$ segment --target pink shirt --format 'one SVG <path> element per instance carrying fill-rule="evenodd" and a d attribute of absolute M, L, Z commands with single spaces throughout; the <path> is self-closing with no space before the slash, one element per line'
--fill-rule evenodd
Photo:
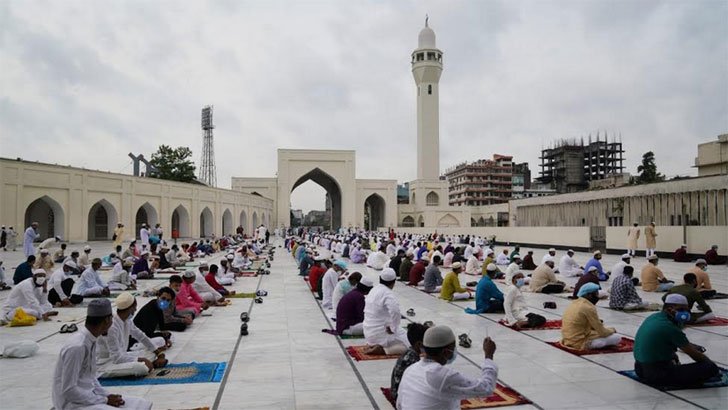
<path fill-rule="evenodd" d="M 181 310 L 186 309 L 190 309 L 194 310 L 196 314 L 199 314 L 201 310 L 201 305 L 204 304 L 204 301 L 194 289 L 190 283 L 183 282 L 181 286 L 180 290 L 175 299 L 177 309 Z"/>

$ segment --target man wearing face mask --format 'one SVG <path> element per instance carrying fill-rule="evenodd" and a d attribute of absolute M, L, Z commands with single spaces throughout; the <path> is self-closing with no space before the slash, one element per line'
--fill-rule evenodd
<path fill-rule="evenodd" d="M 617 334 L 615 329 L 605 327 L 599 318 L 595 306 L 599 299 L 599 285 L 590 282 L 582 285 L 578 293 L 578 299 L 572 302 L 564 312 L 562 319 L 562 336 L 561 345 L 572 349 L 581 350 L 602 349 L 609 346 L 616 345 L 621 341 L 621 336 Z"/>
<path fill-rule="evenodd" d="M 117 310 L 107 334 L 99 338 L 98 343 L 99 347 L 97 364 L 102 378 L 112 378 L 133 376 L 138 377 L 146 375 L 155 368 L 164 367 L 167 363 L 163 352 L 167 347 L 167 342 L 162 337 L 149 338 L 133 323 L 132 319 L 137 307 L 135 297 L 128 292 L 124 292 L 117 296 L 116 301 Z M 138 341 L 130 351 L 130 335 Z"/>
<path fill-rule="evenodd" d="M 42 269 L 35 269 L 31 277 L 24 280 L 13 287 L 7 299 L 3 305 L 0 314 L 0 320 L 11 321 L 15 315 L 16 309 L 21 308 L 26 313 L 39 319 L 50 320 L 50 317 L 58 314 L 58 312 L 52 310 L 52 306 L 48 301 L 45 292 L 46 272 Z"/>
<path fill-rule="evenodd" d="M 665 303 L 662 311 L 654 314 L 645 319 L 636 334 L 633 355 L 635 359 L 635 373 L 646 382 L 657 386 L 686 387 L 700 385 L 705 381 L 719 374 L 719 368 L 700 350 L 704 350 L 690 343 L 682 329 L 690 319 L 690 314 L 687 297 L 679 294 L 669 294 L 665 299 Z M 678 348 L 693 359 L 696 363 L 680 364 L 676 352 Z"/>
<path fill-rule="evenodd" d="M 669 290 L 667 294 L 663 296 L 663 301 L 671 294 L 679 294 L 685 297 L 688 302 L 688 311 L 692 310 L 692 308 L 696 303 L 702 312 L 692 312 L 688 324 L 700 323 L 715 318 L 715 315 L 709 305 L 705 301 L 702 295 L 697 289 L 697 277 L 692 273 L 686 273 L 683 278 L 684 280 L 684 284 L 675 286 Z"/>
<path fill-rule="evenodd" d="M 169 331 L 184 331 L 188 325 L 192 324 L 192 316 L 180 314 L 175 315 L 175 293 L 173 289 L 169 287 L 163 287 L 158 292 L 157 298 L 151 300 L 141 308 L 134 318 L 134 324 L 148 337 L 162 337 L 169 342 L 173 339 Z"/>
<path fill-rule="evenodd" d="M 513 275 L 511 282 L 511 286 L 509 286 L 503 304 L 505 315 L 504 321 L 506 325 L 516 329 L 525 328 L 533 328 L 545 325 L 546 320 L 543 316 L 530 312 L 520 289 L 526 284 L 523 273 L 518 272 Z"/>
<path fill-rule="evenodd" d="M 403 410 L 413 409 L 452 410 L 460 409 L 460 400 L 472 397 L 485 397 L 491 395 L 496 386 L 498 367 L 492 359 L 497 345 L 488 337 L 483 342 L 483 350 L 486 357 L 479 377 L 473 378 L 464 375 L 448 366 L 457 358 L 457 351 L 455 334 L 449 327 L 441 325 L 428 328 L 423 339 L 424 358 L 406 369 L 403 375 L 398 390 L 396 409 Z"/>
<path fill-rule="evenodd" d="M 334 289 L 332 296 L 332 308 L 334 312 L 336 312 L 338 304 L 343 297 L 349 292 L 355 288 L 360 281 L 362 277 L 361 273 L 357 272 L 353 272 L 344 279 L 338 282 Z"/>
<path fill-rule="evenodd" d="M 694 266 L 687 272 L 695 274 L 697 281 L 697 290 L 699 291 L 703 298 L 708 299 L 714 297 L 717 292 L 712 287 L 711 282 L 709 276 L 707 272 L 708 268 L 707 263 L 705 259 L 697 259 Z"/>

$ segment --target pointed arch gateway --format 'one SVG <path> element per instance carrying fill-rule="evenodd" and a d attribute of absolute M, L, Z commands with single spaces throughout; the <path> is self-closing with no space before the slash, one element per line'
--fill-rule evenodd
<path fill-rule="evenodd" d="M 259 225 L 258 220 L 258 215 L 256 211 L 254 211 L 252 215 L 252 221 L 251 232 L 251 236 L 253 235 L 253 231 L 255 231 Z"/>
<path fill-rule="evenodd" d="M 225 209 L 222 216 L 222 234 L 225 235 L 229 235 L 234 233 L 233 230 L 233 219 L 231 211 L 229 209 Z"/>
<path fill-rule="evenodd" d="M 135 220 L 135 230 L 134 234 L 138 237 L 142 224 L 147 224 L 148 227 L 154 227 L 158 222 L 158 215 L 156 209 L 148 202 L 144 202 L 138 209 L 136 213 Z"/>
<path fill-rule="evenodd" d="M 118 214 L 114 206 L 105 199 L 101 199 L 92 205 L 88 213 L 88 240 L 109 240 L 112 238 L 114 230 L 118 221 Z"/>
<path fill-rule="evenodd" d="M 292 192 L 300 185 L 310 180 L 322 187 L 326 191 L 330 204 L 331 212 L 330 216 L 331 220 L 331 230 L 338 230 L 342 224 L 342 191 L 337 181 L 329 174 L 317 167 L 302 176 L 292 185 L 291 192 Z"/>
<path fill-rule="evenodd" d="M 213 219 L 213 215 L 211 211 L 208 207 L 205 207 L 200 214 L 200 237 L 205 238 L 210 237 L 213 233 L 214 224 Z"/>
<path fill-rule="evenodd" d="M 38 222 L 39 226 L 37 231 L 41 239 L 57 236 L 65 237 L 65 213 L 61 205 L 49 196 L 45 195 L 31 202 L 26 208 L 24 220 L 25 224 L 23 227 L 16 227 L 16 231 L 21 235 L 18 240 L 22 246 L 22 235 L 24 230 L 33 222 Z"/>
<path fill-rule="evenodd" d="M 180 204 L 172 211 L 171 228 L 172 232 L 176 232 L 179 238 L 187 238 L 191 237 L 190 224 L 190 216 L 188 210 L 184 206 Z"/>
<path fill-rule="evenodd" d="M 242 210 L 240 214 L 239 220 L 239 224 L 243 229 L 245 234 L 249 233 L 248 221 L 247 214 L 245 210 Z"/>
<path fill-rule="evenodd" d="M 415 221 L 413 217 L 411 216 L 405 216 L 402 221 L 401 227 L 414 227 L 415 225 Z"/>
<path fill-rule="evenodd" d="M 427 194 L 426 199 L 426 206 L 439 206 L 439 196 L 436 192 L 432 191 L 431 191 Z"/>
<path fill-rule="evenodd" d="M 440 227 L 458 227 L 459 223 L 457 219 L 452 215 L 448 213 L 448 214 L 444 215 L 438 222 L 437 226 Z"/>
<path fill-rule="evenodd" d="M 380 227 L 385 227 L 385 220 L 386 204 L 383 198 L 378 194 L 374 193 L 367 197 L 364 204 L 364 221 L 365 229 L 373 231 Z"/>

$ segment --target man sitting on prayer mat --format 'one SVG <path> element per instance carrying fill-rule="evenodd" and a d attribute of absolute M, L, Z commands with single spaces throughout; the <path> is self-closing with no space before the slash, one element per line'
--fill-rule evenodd
<path fill-rule="evenodd" d="M 209 269 L 209 267 L 206 261 L 200 261 L 200 264 L 197 269 L 193 270 L 195 274 L 195 280 L 192 284 L 192 286 L 199 296 L 208 303 L 216 306 L 220 306 L 224 305 L 225 300 L 224 296 L 210 286 L 206 281 L 205 276 Z"/>
<path fill-rule="evenodd" d="M 606 347 L 619 344 L 622 338 L 617 334 L 615 328 L 606 328 L 598 316 L 595 304 L 599 301 L 599 285 L 590 282 L 583 285 L 578 292 L 578 299 L 572 302 L 565 310 L 562 319 L 562 334 L 561 345 L 572 349 L 581 350 L 602 349 Z"/>
<path fill-rule="evenodd" d="M 635 363 L 635 371 L 638 377 L 646 382 L 656 386 L 683 387 L 690 387 L 699 386 L 704 382 L 719 374 L 719 368 L 703 353 L 704 349 L 690 343 L 682 329 L 689 321 L 691 316 L 687 298 L 680 294 L 674 293 L 666 296 L 663 310 L 648 317 L 641 324 L 636 334 L 633 352 Z M 678 348 L 695 361 L 689 364 L 681 364 L 676 353 Z"/>
<path fill-rule="evenodd" d="M 216 264 L 211 264 L 208 272 L 205 276 L 205 280 L 209 286 L 222 295 L 222 296 L 235 295 L 236 291 L 226 289 L 223 285 L 219 283 L 217 279 L 218 267 Z"/>
<path fill-rule="evenodd" d="M 112 394 L 101 386 L 97 379 L 96 350 L 98 338 L 107 333 L 113 322 L 112 315 L 112 307 L 110 301 L 106 299 L 91 300 L 87 309 L 85 324 L 79 331 L 69 336 L 60 351 L 53 378 L 52 399 L 53 406 L 57 410 L 95 410 L 114 409 L 119 407 L 131 409 L 148 410 L 152 409 L 152 402 L 139 398 Z"/>
<path fill-rule="evenodd" d="M 635 286 L 633 279 L 634 268 L 629 265 L 625 265 L 618 276 L 615 275 L 611 288 L 611 292 L 609 300 L 609 306 L 611 309 L 624 310 L 634 310 L 647 308 L 650 304 L 643 301 L 637 292 Z"/>
<path fill-rule="evenodd" d="M 517 329 L 526 328 L 532 328 L 541 326 L 547 321 L 543 316 L 531 313 L 520 290 L 525 284 L 524 275 L 520 272 L 516 272 L 512 277 L 510 286 L 508 288 L 503 304 L 505 315 L 504 321 L 507 326 Z"/>
<path fill-rule="evenodd" d="M 379 276 L 380 283 L 372 289 L 366 298 L 364 313 L 363 329 L 366 342 L 369 348 L 366 354 L 373 355 L 400 355 L 410 346 L 406 336 L 406 332 L 400 327 L 401 317 L 400 306 L 395 294 L 392 290 L 396 281 L 396 273 L 390 268 L 384 268 Z"/>
<path fill-rule="evenodd" d="M 584 272 L 584 271 L 575 260 L 573 257 L 575 253 L 571 248 L 561 257 L 559 264 L 559 273 L 564 276 L 568 277 L 581 276 Z"/>
<path fill-rule="evenodd" d="M 148 337 L 162 337 L 166 340 L 170 339 L 169 331 L 184 331 L 192 322 L 193 315 L 176 315 L 174 306 L 175 294 L 173 289 L 165 286 L 160 289 L 157 294 L 157 298 L 149 301 L 138 311 L 134 318 L 134 324 Z"/>
<path fill-rule="evenodd" d="M 688 324 L 700 323 L 715 318 L 715 315 L 710 307 L 705 301 L 702 295 L 697 289 L 697 279 L 694 273 L 686 273 L 683 278 L 684 280 L 684 284 L 672 287 L 662 298 L 664 302 L 668 295 L 677 293 L 687 298 L 689 311 L 696 303 L 702 312 L 691 312 L 691 318 L 688 322 Z"/>
<path fill-rule="evenodd" d="M 727 257 L 718 255 L 718 245 L 712 245 L 710 249 L 706 251 L 704 259 L 706 260 L 707 264 L 712 265 L 716 265 L 725 264 Z"/>
<path fill-rule="evenodd" d="M 49 276 L 53 271 L 54 263 L 51 257 L 48 249 L 40 249 L 39 256 L 36 261 L 34 265 L 34 269 L 44 269 Z"/>
<path fill-rule="evenodd" d="M 413 364 L 418 362 L 422 353 L 422 345 L 424 334 L 428 327 L 420 323 L 412 322 L 407 327 L 407 336 L 410 346 L 398 359 L 392 371 L 390 389 L 392 399 L 396 401 L 397 397 L 397 392 L 403 375 L 406 369 Z"/>
<path fill-rule="evenodd" d="M 586 272 L 579 278 L 577 282 L 574 286 L 574 290 L 572 296 L 574 299 L 578 297 L 578 291 L 584 284 L 589 283 L 593 283 L 600 287 L 599 295 L 600 299 L 607 298 L 609 294 L 603 290 L 601 290 L 601 286 L 599 284 L 598 271 L 596 266 L 590 266 Z"/>
<path fill-rule="evenodd" d="M 602 257 L 602 253 L 598 250 L 593 253 L 593 257 L 587 261 L 587 262 L 584 266 L 584 271 L 587 272 L 589 271 L 591 267 L 596 267 L 597 271 L 596 270 L 596 275 L 600 281 L 607 281 L 612 273 L 604 271 L 601 262 Z M 562 274 L 564 272 L 558 272 Z"/>
<path fill-rule="evenodd" d="M 149 258 L 150 254 L 149 250 L 142 250 L 141 254 L 139 259 L 137 259 L 133 266 L 131 273 L 132 277 L 139 279 L 152 279 L 154 276 L 154 271 L 149 265 Z"/>
<path fill-rule="evenodd" d="M 476 306 L 475 310 L 468 308 L 465 312 L 478 314 L 483 313 L 504 313 L 504 295 L 497 287 L 493 281 L 497 271 L 493 270 L 488 270 L 487 275 L 482 277 L 479 281 L 476 287 L 475 297 L 476 301 Z"/>
<path fill-rule="evenodd" d="M 76 266 L 73 261 L 68 260 L 57 270 L 52 274 L 48 284 L 48 302 L 55 307 L 69 307 L 80 303 L 84 300 L 82 296 L 72 294 L 75 282 L 71 275 L 72 275 Z"/>
<path fill-rule="evenodd" d="M 408 285 L 413 286 L 418 286 L 424 279 L 425 274 L 429 265 L 429 260 L 427 257 L 423 257 L 413 265 L 409 272 Z M 436 270 L 437 268 L 436 264 L 435 266 Z M 439 269 L 437 271 L 439 274 Z"/>
<path fill-rule="evenodd" d="M 696 259 L 694 266 L 687 272 L 695 274 L 697 281 L 697 289 L 705 299 L 709 299 L 713 297 L 717 292 L 712 287 L 711 283 L 710 278 L 707 272 L 708 268 L 707 263 L 704 259 Z"/>
<path fill-rule="evenodd" d="M 336 330 L 339 335 L 363 335 L 363 324 L 364 318 L 365 298 L 370 292 L 374 285 L 371 279 L 363 277 L 352 291 L 347 293 L 339 302 L 336 308 Z"/>
<path fill-rule="evenodd" d="M 360 281 L 362 277 L 361 273 L 357 272 L 353 272 L 343 279 L 338 282 L 335 287 L 332 296 L 332 308 L 334 312 L 336 312 L 338 304 L 343 297 L 355 288 Z"/>
<path fill-rule="evenodd" d="M 92 260 L 90 257 L 90 252 L 91 254 L 92 249 L 89 245 L 85 245 L 83 249 L 83 253 L 78 256 L 78 258 L 76 262 L 80 270 L 83 271 L 88 268 L 91 264 Z"/>
<path fill-rule="evenodd" d="M 24 280 L 29 278 L 33 276 L 33 267 L 37 258 L 33 255 L 29 255 L 25 261 L 17 265 L 13 277 L 13 284 L 16 285 Z"/>
<path fill-rule="evenodd" d="M 322 285 L 322 307 L 326 309 L 333 309 L 333 292 L 338 283 L 340 276 L 347 270 L 347 264 L 341 260 L 336 260 L 323 276 Z"/>
<path fill-rule="evenodd" d="M 378 250 L 371 253 L 367 258 L 366 265 L 371 268 L 377 270 L 381 270 L 388 265 L 389 261 L 389 257 L 388 257 L 383 250 L 385 248 L 383 247 Z"/>
<path fill-rule="evenodd" d="M 60 248 L 53 253 L 53 261 L 56 263 L 62 263 L 65 259 L 65 251 L 67 247 L 67 243 L 61 243 Z"/>
<path fill-rule="evenodd" d="M 521 267 L 524 270 L 533 270 L 537 268 L 534 261 L 533 256 L 533 251 L 529 251 L 528 250 L 527 255 L 524 256 Z"/>
<path fill-rule="evenodd" d="M 102 264 L 101 259 L 95 258 L 91 263 L 91 265 L 84 270 L 76 284 L 73 293 L 86 297 L 110 296 L 110 289 L 102 280 L 98 272 Z"/>
<path fill-rule="evenodd" d="M 27 314 L 37 319 L 50 320 L 50 317 L 58 314 L 58 312 L 53 310 L 52 306 L 48 301 L 45 292 L 46 271 L 42 269 L 33 270 L 33 275 L 13 287 L 4 303 L 0 312 L 0 322 L 4 321 L 11 322 L 16 313 L 16 310 L 20 308 Z"/>
<path fill-rule="evenodd" d="M 402 281 L 409 281 L 409 275 L 411 270 L 414 265 L 412 259 L 413 261 L 414 254 L 411 250 L 407 250 L 403 259 L 400 265 L 398 272 L 399 280 Z"/>
<path fill-rule="evenodd" d="M 119 261 L 114 264 L 111 276 L 108 285 L 111 290 L 136 290 L 136 281 L 132 276 L 130 272 L 133 266 L 133 258 L 127 258 L 129 259 Z"/>
<path fill-rule="evenodd" d="M 191 311 L 196 317 L 200 315 L 201 311 L 207 309 L 209 306 L 194 289 L 193 284 L 196 279 L 196 272 L 189 270 L 191 271 L 185 271 L 182 277 L 173 274 L 170 278 L 170 285 L 177 294 L 175 300 L 176 308 L 180 311 Z"/>
<path fill-rule="evenodd" d="M 665 292 L 674 286 L 674 282 L 666 279 L 662 272 L 657 266 L 659 261 L 657 255 L 652 254 L 648 258 L 648 263 L 642 268 L 641 273 L 642 290 L 648 292 Z"/>
<path fill-rule="evenodd" d="M 319 292 L 319 280 L 326 273 L 327 269 L 324 265 L 324 257 L 317 256 L 314 260 L 314 265 L 310 268 L 308 278 L 310 287 L 313 292 Z"/>
<path fill-rule="evenodd" d="M 100 377 L 111 378 L 133 376 L 138 377 L 146 375 L 155 368 L 165 367 L 167 361 L 162 353 L 170 345 L 161 337 L 149 338 L 133 323 L 132 318 L 136 311 L 137 305 L 135 298 L 131 293 L 125 292 L 115 298 L 117 311 L 112 320 L 112 324 L 107 333 L 99 338 L 99 347 L 97 363 L 100 371 Z M 130 351 L 130 335 L 139 342 Z"/>
<path fill-rule="evenodd" d="M 485 357 L 480 376 L 476 378 L 470 378 L 453 369 L 450 365 L 454 362 L 457 357 L 456 337 L 452 330 L 446 326 L 440 325 L 426 329 L 423 340 L 424 358 L 407 368 L 404 373 L 397 392 L 397 409 L 404 410 L 416 409 L 421 410 L 459 410 L 461 400 L 476 397 L 486 397 L 491 395 L 497 386 L 498 367 L 493 360 L 494 353 L 496 349 L 495 343 L 488 337 L 483 341 L 483 350 Z"/>
<path fill-rule="evenodd" d="M 675 250 L 673 256 L 673 260 L 676 262 L 690 262 L 690 258 L 687 252 L 687 245 L 682 243 L 681 247 Z"/>
<path fill-rule="evenodd" d="M 538 266 L 532 275 L 529 287 L 532 292 L 537 292 L 549 294 L 552 293 L 562 293 L 565 287 L 565 283 L 558 280 L 556 277 L 553 269 L 555 265 L 554 262 L 553 257 L 547 254 L 545 258 L 545 262 Z"/>
<path fill-rule="evenodd" d="M 439 266 L 440 266 L 440 260 L 438 256 L 436 256 L 432 259 L 432 263 L 428 264 L 425 270 L 424 278 L 421 284 L 418 283 L 418 285 L 424 286 L 424 291 L 428 293 L 434 293 L 442 291 L 443 279 Z M 462 264 L 459 262 L 457 262 L 461 268 L 462 268 Z M 454 263 L 451 267 L 455 265 Z"/>

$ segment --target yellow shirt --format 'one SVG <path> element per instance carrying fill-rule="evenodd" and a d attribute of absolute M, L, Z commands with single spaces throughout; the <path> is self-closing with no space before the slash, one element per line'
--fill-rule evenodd
<path fill-rule="evenodd" d="M 641 273 L 642 291 L 653 292 L 657 290 L 659 283 L 659 279 L 664 279 L 664 276 L 658 267 L 649 262 L 641 269 Z"/>
<path fill-rule="evenodd" d="M 572 349 L 583 350 L 587 349 L 589 342 L 595 339 L 606 337 L 616 332 L 614 328 L 605 328 L 598 316 L 596 308 L 591 302 L 584 298 L 579 298 L 571 303 L 564 312 L 562 319 L 562 337 L 561 344 Z"/>
<path fill-rule="evenodd" d="M 467 291 L 461 287 L 457 274 L 453 272 L 449 272 L 445 277 L 442 284 L 440 298 L 445 300 L 452 301 L 454 293 L 461 293 Z"/>
<path fill-rule="evenodd" d="M 539 292 L 545 287 L 549 284 L 558 283 L 558 280 L 555 275 L 552 268 L 544 263 L 536 268 L 533 273 L 530 282 L 529 287 L 532 292 Z"/>
<path fill-rule="evenodd" d="M 697 281 L 697 290 L 712 290 L 710 279 L 707 273 L 697 266 L 692 266 L 694 267 L 687 271 L 696 275 Z"/>

